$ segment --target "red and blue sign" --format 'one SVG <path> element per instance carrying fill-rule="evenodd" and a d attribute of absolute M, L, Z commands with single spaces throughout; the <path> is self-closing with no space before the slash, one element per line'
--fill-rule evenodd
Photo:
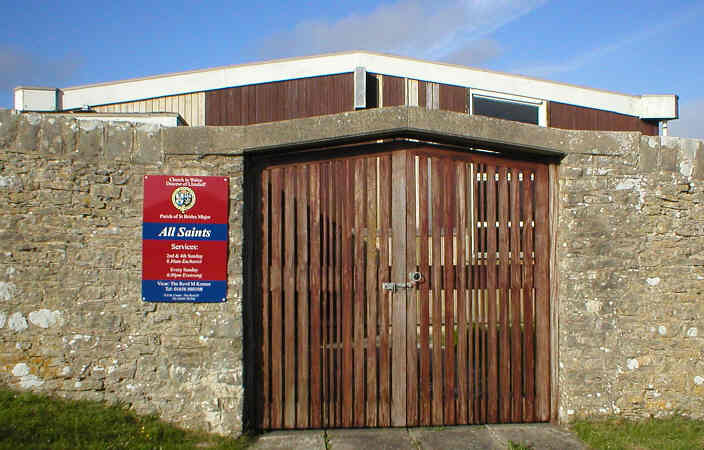
<path fill-rule="evenodd" d="M 142 260 L 142 299 L 149 302 L 222 302 L 226 301 L 227 283 L 228 206 L 229 181 L 227 177 L 148 175 L 144 177 L 144 190 Z"/>

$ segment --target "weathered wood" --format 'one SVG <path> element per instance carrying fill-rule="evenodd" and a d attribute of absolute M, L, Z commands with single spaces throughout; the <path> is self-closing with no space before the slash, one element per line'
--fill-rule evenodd
<path fill-rule="evenodd" d="M 405 344 L 407 388 L 406 395 L 406 426 L 418 426 L 418 379 L 417 322 L 418 285 L 412 288 L 407 290 L 407 301 L 405 310 L 406 318 L 405 326 L 406 330 L 406 340 Z M 406 235 L 404 244 L 406 252 L 406 264 L 404 275 L 418 270 L 416 262 L 416 238 L 417 234 L 416 215 L 416 195 L 415 154 L 407 151 L 405 160 L 406 188 Z"/>
<path fill-rule="evenodd" d="M 391 387 L 389 327 L 389 313 L 391 293 L 387 291 L 381 291 L 380 300 L 380 317 L 381 321 L 380 334 L 379 367 L 379 426 L 389 426 L 391 422 Z M 378 283 L 390 282 L 389 263 L 389 241 L 391 225 L 391 219 L 390 215 L 391 207 L 391 158 L 383 155 L 380 159 L 380 171 L 379 176 L 380 184 L 380 203 L 379 210 L 381 221 L 381 247 Z"/>
<path fill-rule="evenodd" d="M 487 237 L 486 241 L 487 289 L 488 315 L 487 314 L 488 330 L 487 354 L 488 359 L 487 370 L 487 422 L 496 423 L 499 419 L 499 387 L 497 323 L 497 290 L 498 286 L 496 264 L 497 244 L 496 217 L 496 174 L 494 166 L 488 165 L 486 169 L 486 209 Z"/>
<path fill-rule="evenodd" d="M 533 197 L 534 193 L 532 175 L 533 171 L 527 171 L 524 178 L 522 191 L 523 197 L 524 221 L 523 236 L 524 248 L 523 265 L 524 335 L 523 343 L 524 349 L 524 376 L 525 406 L 524 421 L 533 422 L 535 415 L 535 377 L 534 324 L 534 272 L 533 242 L 534 238 L 533 215 Z"/>
<path fill-rule="evenodd" d="M 499 300 L 500 340 L 499 344 L 500 364 L 499 394 L 500 412 L 500 421 L 504 423 L 510 421 L 511 416 L 510 367 L 510 360 L 511 354 L 510 350 L 509 315 L 509 301 L 510 283 L 508 265 L 509 238 L 508 219 L 509 202 L 508 193 L 507 170 L 503 165 L 498 171 L 499 176 L 498 183 L 498 206 L 499 226 L 498 230 L 499 242 Z"/>
<path fill-rule="evenodd" d="M 536 346 L 536 420 L 541 421 L 547 421 L 550 417 L 550 344 L 549 271 L 549 253 L 550 249 L 549 222 L 549 204 L 548 171 L 546 166 L 539 166 L 535 173 L 535 275 L 535 284 Z"/>
<path fill-rule="evenodd" d="M 342 426 L 349 427 L 353 425 L 354 415 L 353 391 L 354 387 L 353 356 L 353 301 L 354 251 L 353 247 L 354 205 L 354 178 L 350 160 L 343 161 L 343 176 L 338 182 L 344 183 L 344 201 L 343 206 L 345 211 L 342 217 L 343 222 L 342 243 L 342 293 L 342 370 Z"/>
<path fill-rule="evenodd" d="M 455 277 L 453 261 L 454 257 L 454 238 L 453 233 L 455 210 L 455 187 L 454 166 L 450 159 L 445 159 L 443 165 L 444 199 L 443 229 L 444 235 L 443 243 L 444 247 L 444 298 L 444 363 L 445 367 L 444 376 L 444 423 L 450 425 L 456 423 L 455 414 L 455 329 L 454 305 L 455 301 L 454 295 Z"/>
<path fill-rule="evenodd" d="M 406 426 L 406 399 L 407 393 L 406 370 L 406 323 L 407 289 L 400 289 L 393 293 L 392 310 L 392 343 L 391 347 L 392 357 L 391 366 L 392 370 L 391 401 L 391 426 Z M 406 172 L 405 155 L 400 152 L 392 154 L 392 203 L 394 210 L 399 212 L 392 214 L 392 255 L 391 278 L 392 282 L 405 282 L 407 277 L 406 268 L 406 214 Z"/>
<path fill-rule="evenodd" d="M 295 299 L 296 289 L 295 256 L 295 220 L 296 216 L 295 203 L 295 188 L 296 184 L 295 168 L 289 167 L 284 170 L 284 270 L 283 278 L 284 292 L 284 322 L 283 326 L 285 335 L 284 348 L 285 367 L 284 372 L 284 428 L 295 428 L 296 424 L 296 356 L 297 352 L 295 331 L 296 315 Z"/>
<path fill-rule="evenodd" d="M 310 188 L 309 192 L 310 218 L 310 261 L 308 269 L 310 270 L 310 427 L 315 428 L 322 428 L 322 408 L 321 397 L 322 391 L 321 346 L 323 329 L 321 307 L 321 268 L 323 267 L 321 259 L 321 218 L 320 203 L 322 197 L 320 191 L 320 176 L 321 164 L 315 164 L 310 166 L 309 180 Z"/>
<path fill-rule="evenodd" d="M 456 222 L 457 264 L 459 275 L 457 290 L 457 313 L 458 329 L 457 334 L 458 338 L 457 347 L 457 381 L 458 385 L 457 412 L 457 424 L 468 424 L 468 375 L 472 372 L 468 372 L 467 349 L 468 342 L 467 329 L 467 292 L 466 247 L 467 215 L 467 168 L 464 160 L 455 164 L 457 206 L 456 211 Z"/>
<path fill-rule="evenodd" d="M 486 279 L 487 273 L 485 264 L 486 240 L 486 210 L 485 203 L 486 183 L 483 178 L 486 174 L 484 165 L 476 164 L 476 173 L 473 177 L 475 201 L 474 206 L 474 215 L 477 219 L 477 223 L 473 227 L 475 234 L 475 248 L 474 267 L 475 310 L 476 314 L 473 326 L 475 335 L 475 347 L 474 358 L 476 375 L 474 384 L 475 392 L 475 423 L 486 423 L 486 398 L 487 362 L 485 350 L 486 346 L 486 335 L 485 331 L 486 317 Z"/>
<path fill-rule="evenodd" d="M 321 303 L 322 352 L 321 359 L 322 383 L 321 406 L 322 410 L 321 427 L 330 427 L 330 416 L 331 382 L 332 378 L 330 352 L 332 341 L 330 335 L 331 324 L 330 320 L 331 298 L 331 290 L 330 226 L 330 192 L 331 186 L 329 182 L 330 172 L 329 174 L 330 162 L 321 163 L 320 180 L 321 237 Z"/>
<path fill-rule="evenodd" d="M 514 169 L 509 171 L 510 177 L 510 258 L 511 262 L 510 269 L 510 288 L 511 314 L 510 318 L 511 330 L 511 384 L 512 404 L 511 409 L 512 413 L 511 422 L 521 422 L 523 419 L 522 366 L 521 317 L 521 262 L 520 253 L 521 249 L 520 214 L 520 191 L 519 170 Z"/>
<path fill-rule="evenodd" d="M 282 181 L 283 171 L 279 169 L 272 169 L 270 173 L 271 177 L 271 236 L 278 238 L 271 244 L 271 264 L 270 275 L 271 303 L 271 414 L 270 424 L 272 428 L 282 428 L 283 412 L 283 333 L 282 256 Z"/>
<path fill-rule="evenodd" d="M 308 180 L 309 175 L 308 166 L 301 165 L 296 167 L 296 261 L 295 266 L 296 270 L 297 312 L 297 325 L 296 330 L 298 351 L 296 356 L 297 362 L 297 393 L 296 424 L 297 428 L 309 428 L 310 384 L 309 361 L 310 356 L 309 337 L 309 312 L 310 307 L 308 273 L 309 264 L 308 255 Z"/>
<path fill-rule="evenodd" d="M 361 427 L 365 425 L 365 375 L 364 364 L 365 360 L 364 345 L 365 304 L 366 300 L 364 264 L 365 260 L 364 245 L 364 232 L 366 212 L 366 182 L 365 163 L 364 159 L 357 159 L 352 161 L 354 165 L 353 177 L 354 193 L 354 232 L 353 236 L 354 248 L 354 334 L 354 355 L 353 359 L 354 365 L 354 426 Z"/>
<path fill-rule="evenodd" d="M 431 232 L 432 238 L 432 305 L 432 348 L 433 352 L 432 359 L 432 425 L 442 425 L 444 409 L 443 402 L 443 347 L 442 343 L 443 337 L 442 324 L 442 243 L 441 239 L 442 227 L 443 195 L 441 161 L 438 157 L 430 159 L 431 169 L 432 226 Z"/>
<path fill-rule="evenodd" d="M 262 351 L 261 355 L 262 367 L 262 398 L 261 425 L 264 430 L 270 428 L 270 416 L 271 412 L 270 397 L 270 364 L 271 352 L 270 343 L 271 323 L 269 315 L 270 313 L 270 292 L 269 279 L 270 275 L 269 242 L 269 171 L 264 170 L 261 177 L 261 287 L 262 339 Z"/>
<path fill-rule="evenodd" d="M 378 425 L 377 378 L 377 349 L 378 311 L 377 307 L 380 287 L 378 280 L 377 216 L 377 157 L 366 158 L 367 212 L 366 227 L 367 231 L 366 250 L 367 316 L 367 357 L 366 390 L 367 394 L 366 407 L 366 427 L 374 427 Z"/>
<path fill-rule="evenodd" d="M 431 386 L 429 333 L 430 329 L 429 294 L 430 278 L 428 224 L 429 217 L 428 180 L 428 157 L 422 154 L 419 161 L 418 182 L 419 199 L 418 204 L 420 222 L 419 226 L 420 258 L 419 270 L 424 278 L 420 286 L 420 344 L 419 348 L 420 372 L 420 424 L 426 426 L 431 424 Z"/>
<path fill-rule="evenodd" d="M 344 161 L 335 161 L 335 177 L 330 181 L 335 187 L 334 207 L 335 217 L 335 228 L 334 232 L 335 242 L 335 260 L 334 289 L 335 295 L 334 318 L 335 347 L 333 351 L 335 356 L 334 367 L 335 393 L 334 397 L 335 417 L 334 423 L 336 427 L 343 426 L 342 415 L 343 378 L 342 361 L 343 330 L 342 321 L 343 287 L 342 288 L 343 254 L 344 229 L 343 225 L 345 214 L 344 206 L 346 201 L 345 193 L 346 189 L 345 178 Z"/>

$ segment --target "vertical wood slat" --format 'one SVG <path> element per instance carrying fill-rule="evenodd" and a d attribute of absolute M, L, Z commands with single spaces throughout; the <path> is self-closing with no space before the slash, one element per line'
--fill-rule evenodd
<path fill-rule="evenodd" d="M 523 269 L 524 327 L 524 376 L 525 406 L 524 421 L 533 422 L 535 415 L 535 376 L 534 371 L 535 367 L 534 334 L 534 313 L 533 270 L 534 266 L 533 251 L 533 182 L 531 178 L 532 172 L 525 172 L 522 193 L 523 197 L 524 217 L 523 240 L 524 244 L 523 263 Z"/>
<path fill-rule="evenodd" d="M 431 158 L 431 170 L 432 226 L 431 232 L 432 238 L 432 338 L 432 425 L 443 425 L 443 387 L 442 304 L 441 290 L 442 286 L 442 262 L 441 258 L 442 252 L 441 239 L 443 196 L 441 163 L 439 158 Z"/>
<path fill-rule="evenodd" d="M 406 362 L 406 329 L 407 289 L 400 289 L 393 292 L 392 311 L 392 342 L 391 349 L 392 355 L 391 370 L 392 378 L 391 393 L 391 426 L 404 426 L 406 422 L 406 404 L 407 388 L 406 375 L 407 369 Z M 397 213 L 392 215 L 392 253 L 391 282 L 404 282 L 407 277 L 405 244 L 406 236 L 406 215 L 402 213 L 406 210 L 406 158 L 403 152 L 392 153 L 392 206 Z"/>
<path fill-rule="evenodd" d="M 377 426 L 378 422 L 377 381 L 377 340 L 378 316 L 377 309 L 379 285 L 378 281 L 377 234 L 377 158 L 367 158 L 366 163 L 367 205 L 367 218 L 366 222 L 367 236 L 366 272 L 367 294 L 367 359 L 366 390 L 367 394 L 366 409 L 366 426 L 371 427 Z"/>
<path fill-rule="evenodd" d="M 336 347 L 334 352 L 335 356 L 335 369 L 333 374 L 335 382 L 335 395 L 334 399 L 335 415 L 335 426 L 339 427 L 343 425 L 342 418 L 342 392 L 343 388 L 342 353 L 343 344 L 342 331 L 342 296 L 343 290 L 342 285 L 343 255 L 342 251 L 344 236 L 344 212 L 343 207 L 346 200 L 344 194 L 345 178 L 344 161 L 336 161 L 335 166 L 335 176 L 331 181 L 335 186 L 335 197 L 334 202 L 336 229 L 334 230 L 335 240 L 335 271 L 334 278 L 335 286 L 334 323 L 335 341 Z"/>
<path fill-rule="evenodd" d="M 454 300 L 455 277 L 453 261 L 454 257 L 454 235 L 453 230 L 454 224 L 455 194 L 455 176 L 453 178 L 454 166 L 449 158 L 443 161 L 444 201 L 443 227 L 444 237 L 444 304 L 444 354 L 445 358 L 444 385 L 444 423 L 449 425 L 456 424 L 455 411 L 455 333 Z"/>
<path fill-rule="evenodd" d="M 345 212 L 342 216 L 343 223 L 342 244 L 342 293 L 342 342 L 343 346 L 342 359 L 342 426 L 349 427 L 353 424 L 353 353 L 352 348 L 353 342 L 353 261 L 352 230 L 354 217 L 353 204 L 354 199 L 353 174 L 350 166 L 351 162 L 347 159 L 343 164 L 343 177 L 340 181 L 345 184 L 343 193 Z"/>
<path fill-rule="evenodd" d="M 550 363 L 549 344 L 550 340 L 549 287 L 549 251 L 550 247 L 548 222 L 549 218 L 549 204 L 548 171 L 547 166 L 539 166 L 535 173 L 535 239 L 534 243 L 535 253 L 534 279 L 535 287 L 536 355 L 536 419 L 540 421 L 546 421 L 550 419 Z"/>
<path fill-rule="evenodd" d="M 486 286 L 486 270 L 482 270 L 482 257 L 485 249 L 484 244 L 486 235 L 484 226 L 485 220 L 485 209 L 484 204 L 486 183 L 481 179 L 485 174 L 484 165 L 476 165 L 476 172 L 471 179 L 474 185 L 474 197 L 473 214 L 477 222 L 472 228 L 475 235 L 473 260 L 474 275 L 473 273 L 474 307 L 475 314 L 473 321 L 475 345 L 474 350 L 474 362 L 475 374 L 474 387 L 475 391 L 474 404 L 475 423 L 484 423 L 486 419 L 486 361 L 483 350 L 485 342 L 484 323 L 485 315 L 484 310 L 486 303 L 486 296 L 481 287 L 483 282 Z"/>
<path fill-rule="evenodd" d="M 428 199 L 428 157 L 422 154 L 419 161 L 418 182 L 419 199 L 418 204 L 420 222 L 419 226 L 420 244 L 420 263 L 419 270 L 424 278 L 420 286 L 420 345 L 419 349 L 420 369 L 420 424 L 426 426 L 431 424 L 431 384 L 429 332 L 430 328 L 429 297 L 430 292 L 429 287 L 431 278 L 429 260 L 429 253 L 428 222 L 429 218 Z"/>
<path fill-rule="evenodd" d="M 465 161 L 458 161 L 453 168 L 456 179 L 456 216 L 455 221 L 456 227 L 457 261 L 456 265 L 458 274 L 457 297 L 457 317 L 458 323 L 457 338 L 457 380 L 458 384 L 457 411 L 457 424 L 468 424 L 468 376 L 472 372 L 468 372 L 467 349 L 468 342 L 467 329 L 467 317 L 466 298 L 467 276 L 465 256 L 466 252 L 465 243 L 466 239 L 467 187 L 467 169 Z"/>
<path fill-rule="evenodd" d="M 270 397 L 270 344 L 269 338 L 271 330 L 271 323 L 269 317 L 270 288 L 269 283 L 270 270 L 269 251 L 269 171 L 262 171 L 261 180 L 261 255 L 262 317 L 262 354 L 261 358 L 262 368 L 262 379 L 261 383 L 262 395 L 261 425 L 264 430 L 270 428 L 270 416 L 271 412 Z"/>
<path fill-rule="evenodd" d="M 486 356 L 488 360 L 487 375 L 487 423 L 495 423 L 499 420 L 498 387 L 499 389 L 498 377 L 499 373 L 498 369 L 497 320 L 497 282 L 496 257 L 497 245 L 496 222 L 496 192 L 495 169 L 492 165 L 486 165 L 486 223 L 487 227 L 486 234 L 486 273 L 487 301 L 488 305 L 487 314 L 488 331 Z"/>
<path fill-rule="evenodd" d="M 418 284 L 407 290 L 407 302 L 405 311 L 406 317 L 405 327 L 406 331 L 406 340 L 405 344 L 407 385 L 406 396 L 406 426 L 418 426 L 418 372 L 417 335 L 417 324 Z M 406 260 L 405 274 L 417 271 L 416 258 L 416 238 L 417 234 L 416 215 L 416 191 L 415 162 L 416 158 L 414 152 L 407 152 L 405 160 L 406 186 L 406 234 L 405 238 Z"/>
<path fill-rule="evenodd" d="M 503 166 L 498 169 L 498 211 L 499 225 L 498 229 L 499 243 L 499 309 L 500 331 L 499 335 L 500 373 L 499 386 L 500 422 L 510 422 L 511 407 L 510 378 L 510 355 L 509 310 L 508 296 L 510 291 L 508 248 L 509 243 L 508 220 L 508 197 L 507 168 Z"/>
<path fill-rule="evenodd" d="M 381 312 L 380 317 L 381 321 L 380 332 L 379 371 L 379 426 L 389 426 L 391 422 L 391 407 L 389 345 L 389 302 L 392 294 L 387 291 L 381 291 L 379 308 Z M 379 176 L 380 184 L 380 203 L 379 208 L 381 220 L 381 245 L 379 275 L 379 284 L 390 281 L 389 266 L 389 233 L 391 225 L 390 221 L 391 195 L 391 158 L 383 155 L 380 159 L 380 171 Z"/>
<path fill-rule="evenodd" d="M 321 260 L 321 192 L 320 188 L 321 174 L 321 164 L 311 166 L 309 175 L 310 191 L 309 189 L 310 209 L 310 263 L 308 268 L 310 272 L 310 376 L 310 427 L 315 428 L 322 428 L 322 408 L 321 397 L 323 389 L 322 380 L 321 351 L 322 337 L 324 326 L 321 320 L 321 271 L 324 266 Z"/>
<path fill-rule="evenodd" d="M 309 312 L 310 302 L 308 294 L 309 289 L 308 280 L 308 195 L 309 167 L 305 165 L 296 166 L 296 197 L 295 201 L 296 215 L 296 261 L 295 266 L 297 299 L 296 304 L 297 316 L 297 346 L 298 350 L 296 355 L 297 365 L 297 375 L 296 386 L 297 390 L 296 405 L 296 428 L 309 428 L 309 389 L 310 385 L 309 366 Z"/>
<path fill-rule="evenodd" d="M 284 236 L 284 272 L 283 276 L 284 294 L 284 321 L 283 326 L 285 335 L 284 348 L 285 367 L 284 372 L 284 428 L 294 428 L 296 424 L 296 343 L 295 327 L 296 319 L 295 296 L 296 292 L 295 273 L 295 223 L 296 215 L 294 194 L 296 185 L 295 168 L 291 167 L 285 169 L 284 182 L 284 221 L 285 225 Z"/>
<path fill-rule="evenodd" d="M 365 282 L 364 259 L 364 240 L 363 233 L 366 210 L 363 206 L 366 204 L 366 182 L 365 163 L 364 159 L 355 159 L 354 164 L 353 180 L 354 190 L 354 203 L 355 207 L 354 220 L 354 299 L 354 412 L 354 426 L 361 427 L 365 425 L 365 378 L 364 363 L 365 359 L 364 348 L 364 335 L 365 291 L 364 286 Z"/>
<path fill-rule="evenodd" d="M 523 418 L 522 367 L 521 328 L 521 267 L 520 252 L 521 248 L 520 235 L 520 205 L 519 170 L 514 169 L 509 171 L 510 177 L 510 188 L 509 192 L 510 202 L 510 228 L 510 236 L 511 264 L 510 268 L 511 332 L 511 384 L 512 402 L 511 407 L 512 413 L 511 422 L 521 422 Z"/>
<path fill-rule="evenodd" d="M 271 428 L 282 428 L 283 398 L 283 370 L 282 363 L 283 337 L 282 332 L 283 328 L 282 307 L 282 243 L 279 239 L 272 241 L 271 252 L 270 286 L 271 292 L 271 363 Z M 282 169 L 272 169 L 270 173 L 271 177 L 271 236 L 281 238 L 282 234 Z"/>

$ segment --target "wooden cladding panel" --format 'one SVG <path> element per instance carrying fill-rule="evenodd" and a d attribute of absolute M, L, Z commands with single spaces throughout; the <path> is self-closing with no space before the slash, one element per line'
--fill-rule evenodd
<path fill-rule="evenodd" d="M 405 78 L 399 77 L 384 75 L 382 79 L 382 107 L 406 105 L 405 92 Z"/>
<path fill-rule="evenodd" d="M 205 126 L 205 92 L 197 92 L 193 93 L 148 99 L 131 102 L 125 102 L 116 104 L 102 105 L 92 107 L 95 111 L 103 113 L 131 113 L 133 112 L 146 113 L 166 112 L 179 113 L 185 122 L 191 126 Z"/>
<path fill-rule="evenodd" d="M 467 102 L 467 88 L 459 86 L 443 84 L 439 84 L 439 109 L 442 110 L 452 111 L 462 113 L 468 113 Z"/>
<path fill-rule="evenodd" d="M 557 102 L 549 102 L 548 109 L 549 118 L 548 123 L 548 127 L 578 130 L 621 131 L 639 131 L 646 135 L 650 135 L 655 136 L 659 134 L 658 124 L 643 120 L 637 117 L 601 110 L 576 106 Z"/>
<path fill-rule="evenodd" d="M 292 119 L 337 113 L 354 110 L 353 97 L 354 93 L 353 76 L 352 72 L 333 75 L 296 79 L 214 90 L 205 92 L 205 125 L 247 125 L 258 123 Z"/>
<path fill-rule="evenodd" d="M 260 423 L 266 428 L 373 427 L 543 421 L 550 419 L 548 171 L 544 165 L 465 153 L 423 148 L 321 161 L 301 162 L 264 169 L 261 176 L 262 292 L 263 412 Z M 422 282 L 407 284 L 409 271 L 422 273 Z M 394 282 L 396 288 L 381 287 L 385 282 Z"/>

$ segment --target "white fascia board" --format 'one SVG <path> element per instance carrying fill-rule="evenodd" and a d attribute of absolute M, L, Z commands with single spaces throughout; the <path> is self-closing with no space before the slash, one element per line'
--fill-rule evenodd
<path fill-rule="evenodd" d="M 87 104 L 92 106 L 139 100 L 143 99 L 292 79 L 352 72 L 359 66 L 365 67 L 368 72 L 410 78 L 540 99 L 605 110 L 645 118 L 669 118 L 676 109 L 676 96 L 634 96 L 497 72 L 476 69 L 450 64 L 431 62 L 368 52 L 349 52 L 343 53 L 280 60 L 210 69 L 64 89 L 63 109 L 75 109 Z M 655 102 L 649 97 L 663 97 Z"/>
<path fill-rule="evenodd" d="M 640 117 L 643 119 L 660 119 L 669 120 L 679 118 L 678 109 L 678 97 L 675 95 L 644 95 L 640 97 Z"/>
<path fill-rule="evenodd" d="M 68 88 L 63 90 L 63 108 L 67 110 L 79 108 L 86 104 L 92 106 L 133 101 L 151 98 L 261 83 L 347 72 L 353 72 L 356 66 L 356 53 L 284 60 L 265 63 L 250 64 L 199 71 L 181 73 L 110 83 L 104 83 L 82 87 Z"/>

